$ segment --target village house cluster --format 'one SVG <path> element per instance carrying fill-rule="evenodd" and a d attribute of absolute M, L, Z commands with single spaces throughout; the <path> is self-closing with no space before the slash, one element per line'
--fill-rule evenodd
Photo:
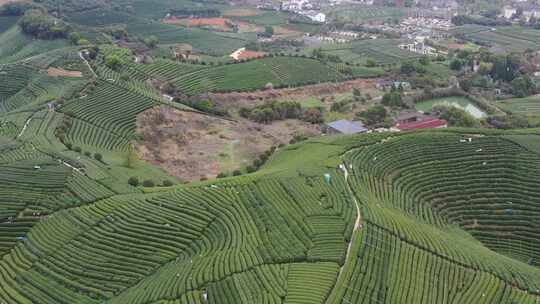
<path fill-rule="evenodd" d="M 396 132 L 423 129 L 434 129 L 445 128 L 449 125 L 446 120 L 427 115 L 421 112 L 413 111 L 403 111 L 393 118 L 393 126 L 389 128 L 382 128 L 370 129 L 364 125 L 361 121 L 353 121 L 345 119 L 334 121 L 329 123 L 324 126 L 325 133 L 329 135 L 334 135 L 343 134 L 347 135 L 364 133 L 381 132 Z"/>
<path fill-rule="evenodd" d="M 501 16 L 509 20 L 518 20 L 522 19 L 527 22 L 529 22 L 531 18 L 540 18 L 540 2 L 534 3 L 530 3 L 527 1 L 514 1 L 513 3 L 505 6 L 502 11 Z"/>
<path fill-rule="evenodd" d="M 299 15 L 306 17 L 314 22 L 321 23 L 326 23 L 326 15 L 320 11 L 320 7 L 309 0 L 286 0 L 281 2 L 280 10 L 284 11 L 293 12 Z"/>

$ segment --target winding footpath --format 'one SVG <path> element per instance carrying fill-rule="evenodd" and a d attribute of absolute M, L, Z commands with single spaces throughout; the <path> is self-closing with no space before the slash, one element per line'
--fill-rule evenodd
<path fill-rule="evenodd" d="M 24 133 L 27 128 L 33 117 L 33 115 L 28 118 L 20 132 L 17 136 L 17 138 L 20 138 Z"/>
<path fill-rule="evenodd" d="M 360 206 L 358 201 L 355 196 L 349 183 L 349 173 L 347 167 L 344 162 L 340 167 L 344 174 L 345 183 L 348 191 L 355 205 L 356 209 L 356 218 L 355 222 L 351 236 L 350 241 L 348 245 L 344 264 L 340 268 L 334 287 L 329 295 L 327 299 L 326 304 L 331 304 L 338 299 L 333 300 L 336 296 L 339 291 L 339 286 L 343 284 L 342 279 L 342 275 L 346 266 L 349 266 L 351 255 L 352 246 L 359 230 L 362 227 L 361 222 Z"/>
<path fill-rule="evenodd" d="M 79 51 L 79 56 L 85 63 L 94 76 L 97 77 L 97 75 L 93 69 L 90 64 L 86 59 L 82 53 L 82 51 Z"/>

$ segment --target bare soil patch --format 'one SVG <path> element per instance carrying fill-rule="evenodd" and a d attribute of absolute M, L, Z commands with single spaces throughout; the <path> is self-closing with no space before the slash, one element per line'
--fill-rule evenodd
<path fill-rule="evenodd" d="M 228 10 L 223 13 L 223 16 L 230 17 L 240 17 L 253 16 L 258 15 L 258 11 L 254 9 L 244 8 L 241 8 L 237 9 L 232 9 Z"/>
<path fill-rule="evenodd" d="M 240 21 L 234 21 L 234 22 L 238 27 L 239 32 L 247 33 L 252 32 L 260 32 L 264 31 L 264 28 L 260 26 L 246 22 Z"/>
<path fill-rule="evenodd" d="M 252 161 L 269 148 L 289 141 L 297 134 L 312 136 L 320 134 L 320 128 L 315 125 L 293 120 L 279 121 L 269 125 L 262 125 L 243 119 L 232 121 L 197 113 L 180 111 L 166 107 L 156 107 L 140 114 L 137 119 L 137 132 L 142 135 L 143 139 L 137 146 L 138 153 L 141 158 L 162 167 L 169 173 L 185 181 L 194 181 L 203 178 L 212 178 L 221 172 L 228 172 L 251 165 Z"/>
<path fill-rule="evenodd" d="M 182 18 L 170 17 L 172 18 L 163 19 L 162 22 L 168 24 L 182 25 L 189 27 L 203 27 L 226 31 L 232 30 L 234 23 L 228 19 L 224 18 Z"/>
<path fill-rule="evenodd" d="M 300 31 L 292 30 L 285 27 L 279 26 L 275 26 L 274 29 L 274 35 L 280 38 L 288 38 L 302 36 L 304 33 Z"/>
<path fill-rule="evenodd" d="M 79 78 L 84 76 L 83 75 L 82 72 L 78 71 L 71 71 L 59 68 L 50 67 L 47 69 L 47 73 L 49 76 L 58 77 L 75 77 Z"/>
<path fill-rule="evenodd" d="M 361 90 L 370 89 L 374 89 L 378 79 L 358 79 L 337 83 L 325 83 L 294 88 L 265 90 L 250 92 L 216 93 L 210 95 L 210 97 L 220 109 L 237 109 L 242 106 L 252 106 L 264 103 L 265 100 L 286 99 L 292 100 L 299 99 L 303 99 L 310 96 L 321 97 L 329 96 L 335 94 L 350 92 L 354 87 Z"/>

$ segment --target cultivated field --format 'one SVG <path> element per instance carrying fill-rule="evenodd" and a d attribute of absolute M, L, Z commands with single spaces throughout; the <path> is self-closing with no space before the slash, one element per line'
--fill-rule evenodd
<path fill-rule="evenodd" d="M 494 28 L 471 25 L 467 25 L 456 29 L 454 33 L 460 35 L 467 40 L 481 45 L 496 46 L 508 52 L 523 52 L 528 49 L 532 50 L 536 50 L 540 49 L 540 30 L 515 26 L 509 27 L 498 27 Z"/>
<path fill-rule="evenodd" d="M 235 63 L 226 56 L 258 38 L 255 33 L 228 33 L 161 23 L 166 14 L 210 18 L 227 11 L 229 20 L 274 26 L 279 33 L 311 26 L 286 25 L 289 14 L 258 10 L 252 11 L 220 1 L 163 0 L 95 1 L 40 1 L 68 18 L 72 27 L 99 40 L 98 48 L 73 45 L 69 39 L 42 40 L 23 34 L 13 19 L 0 19 L 0 304 L 461 304 L 539 304 L 540 291 L 540 130 L 448 129 L 315 137 L 305 140 L 304 135 L 319 134 L 321 126 L 294 119 L 261 124 L 238 117 L 242 106 L 259 105 L 269 101 L 297 101 L 287 107 L 247 110 L 258 117 L 349 118 L 378 101 L 382 92 L 375 89 L 380 74 L 396 79 L 394 72 L 362 66 L 368 57 L 395 69 L 402 60 L 418 56 L 397 49 L 397 40 L 359 41 L 323 51 L 344 56 L 341 64 L 304 56 L 272 56 Z M 540 123 L 540 100 L 536 97 L 499 101 L 499 107 Z M 337 12 L 355 20 L 375 20 L 398 17 L 408 10 L 390 8 Z M 509 27 L 503 30 L 509 46 L 524 40 L 536 45 L 536 32 Z M 445 62 L 428 64 L 421 80 L 448 79 L 452 74 Z M 200 62 L 190 63 L 168 59 L 179 44 L 189 44 Z M 462 33 L 495 40 L 500 31 L 466 31 Z M 350 99 L 350 107 L 331 111 L 332 105 Z M 122 34 L 125 25 L 130 40 L 119 41 L 111 35 Z M 153 34 L 160 39 L 156 47 L 143 39 Z M 212 114 L 197 111 L 182 103 L 212 110 Z M 176 90 L 176 100 L 164 95 Z M 73 10 L 75 6 L 99 8 Z"/>
<path fill-rule="evenodd" d="M 540 124 L 540 96 L 530 96 L 532 97 L 511 99 L 498 102 L 497 105 L 498 106 L 505 111 L 507 111 L 525 116 L 529 121 L 532 125 Z"/>
<path fill-rule="evenodd" d="M 338 18 L 350 22 L 354 22 L 381 21 L 385 21 L 389 19 L 405 17 L 408 13 L 409 9 L 404 8 L 388 7 L 380 7 L 356 5 L 346 5 L 344 6 L 340 6 L 333 8 L 328 8 L 326 12 L 330 18 Z"/>

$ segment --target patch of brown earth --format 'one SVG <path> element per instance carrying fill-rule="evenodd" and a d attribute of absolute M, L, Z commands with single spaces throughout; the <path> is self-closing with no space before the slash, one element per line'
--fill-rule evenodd
<path fill-rule="evenodd" d="M 248 92 L 218 93 L 209 94 L 209 96 L 216 104 L 221 109 L 237 109 L 242 106 L 252 106 L 264 103 L 265 100 L 286 99 L 295 100 L 311 96 L 322 97 L 341 93 L 350 92 L 354 87 L 361 90 L 374 89 L 379 79 L 357 79 L 338 83 L 325 83 L 305 86 L 294 88 L 264 90 L 260 91 Z"/>
<path fill-rule="evenodd" d="M 260 26 L 246 22 L 240 21 L 234 21 L 234 22 L 238 27 L 238 31 L 241 33 L 245 33 L 260 32 L 264 31 L 264 28 Z"/>
<path fill-rule="evenodd" d="M 279 38 L 288 38 L 302 36 L 304 33 L 300 31 L 292 30 L 285 27 L 279 26 L 274 26 L 274 36 L 278 37 Z"/>
<path fill-rule="evenodd" d="M 313 136 L 320 134 L 320 128 L 315 125 L 293 120 L 279 121 L 269 125 L 262 125 L 243 119 L 236 121 L 227 120 L 198 113 L 187 112 L 165 107 L 155 107 L 140 114 L 137 119 L 137 132 L 142 135 L 143 140 L 136 145 L 139 157 L 163 168 L 169 173 L 185 181 L 194 181 L 203 178 L 212 178 L 221 172 L 228 172 L 245 167 L 270 147 L 285 143 L 298 134 Z"/>
<path fill-rule="evenodd" d="M 258 15 L 258 11 L 254 9 L 244 8 L 240 8 L 236 9 L 232 9 L 228 10 L 223 13 L 223 16 L 230 17 L 239 17 L 254 16 Z"/>
<path fill-rule="evenodd" d="M 49 76 L 58 77 L 75 77 L 79 78 L 84 76 L 83 75 L 82 72 L 78 71 L 70 71 L 59 68 L 50 67 L 47 69 L 47 73 Z"/>

